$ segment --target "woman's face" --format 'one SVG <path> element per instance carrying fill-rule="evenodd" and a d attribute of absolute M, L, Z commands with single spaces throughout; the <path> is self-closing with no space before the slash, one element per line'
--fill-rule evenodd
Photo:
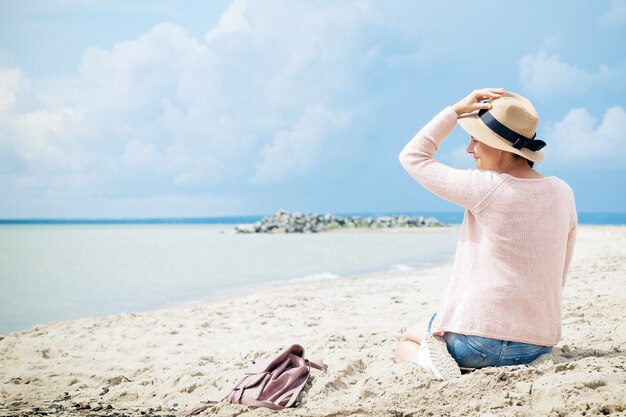
<path fill-rule="evenodd" d="M 466 150 L 469 153 L 474 157 L 476 164 L 476 168 L 481 170 L 498 171 L 501 162 L 502 152 L 495 148 L 489 146 L 477 140 L 473 137 L 471 137 L 470 142 Z"/>

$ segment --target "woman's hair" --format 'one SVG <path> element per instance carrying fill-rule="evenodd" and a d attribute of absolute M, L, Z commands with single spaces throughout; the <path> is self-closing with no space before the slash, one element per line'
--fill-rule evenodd
<path fill-rule="evenodd" d="M 512 153 L 514 157 L 514 158 L 518 159 L 520 158 L 525 159 L 529 166 L 532 168 L 534 164 L 534 162 L 527 159 L 517 154 Z"/>

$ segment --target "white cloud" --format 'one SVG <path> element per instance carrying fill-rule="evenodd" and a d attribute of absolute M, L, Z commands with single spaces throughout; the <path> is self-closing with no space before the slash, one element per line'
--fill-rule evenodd
<path fill-rule="evenodd" d="M 275 134 L 271 143 L 264 146 L 261 152 L 262 161 L 256 166 L 256 171 L 251 180 L 258 183 L 270 182 L 283 179 L 288 174 L 303 174 L 311 170 L 316 160 L 323 156 L 325 143 L 331 131 L 347 122 L 347 116 L 334 114 L 322 105 L 313 105 L 306 109 L 303 115 L 294 125 L 292 129 L 279 131 Z"/>
<path fill-rule="evenodd" d="M 537 96 L 568 95 L 572 95 L 579 94 L 589 89 L 593 82 L 593 76 L 584 70 L 564 62 L 558 54 L 549 54 L 543 51 L 536 54 L 528 54 L 521 58 L 519 63 L 520 73 L 520 80 L 526 90 Z"/>
<path fill-rule="evenodd" d="M 16 183 L 19 187 L 32 188 L 48 188 L 52 185 L 60 189 L 81 189 L 91 184 L 94 184 L 96 180 L 93 175 L 70 172 L 68 173 L 63 173 L 50 177 L 51 176 L 41 174 L 37 175 L 29 175 L 18 177 Z"/>
<path fill-rule="evenodd" d="M 0 158 L 5 168 L 22 186 L 58 189 L 71 177 L 73 187 L 104 187 L 129 196 L 143 182 L 159 182 L 161 192 L 179 193 L 180 187 L 206 187 L 254 182 L 278 182 L 314 171 L 324 157 L 323 148 L 351 117 L 352 108 L 359 106 L 345 99 L 357 85 L 353 79 L 354 65 L 371 45 L 358 41 L 372 13 L 360 2 L 330 2 L 323 9 L 313 4 L 275 1 L 261 3 L 234 0 L 217 24 L 201 40 L 188 35 L 183 28 L 169 23 L 161 24 L 135 39 L 121 42 L 108 49 L 91 47 L 85 51 L 77 76 L 29 80 L 16 68 L 4 69 L 0 77 Z"/>
<path fill-rule="evenodd" d="M 7 142 L 11 142 L 15 155 L 28 164 L 33 171 L 44 171 L 56 173 L 79 168 L 82 161 L 74 157 L 72 147 L 67 145 L 67 137 L 71 132 L 72 126 L 71 119 L 78 117 L 69 111 L 53 112 L 42 110 L 16 115 L 9 119 L 5 126 L 8 132 Z"/>
<path fill-rule="evenodd" d="M 22 79 L 22 74 L 17 68 L 5 68 L 7 69 L 0 68 L 0 117 L 3 112 L 14 110 L 17 100 L 17 94 L 20 82 Z"/>
<path fill-rule="evenodd" d="M 626 61 L 622 61 L 614 67 L 604 64 L 599 64 L 596 71 L 589 71 L 563 61 L 560 55 L 555 53 L 550 54 L 544 50 L 536 54 L 527 54 L 519 60 L 520 80 L 526 91 L 537 97 L 572 96 L 581 95 L 593 89 L 600 89 L 609 88 L 616 91 L 626 90 Z"/>
<path fill-rule="evenodd" d="M 561 163 L 565 164 L 573 162 L 595 163 L 604 167 L 612 167 L 626 169 L 626 113 L 621 106 L 613 106 L 606 111 L 599 125 L 597 119 L 590 115 L 586 108 L 574 108 L 567 113 L 562 120 L 554 123 L 549 123 L 544 130 L 544 136 L 548 145 L 545 149 L 546 160 L 551 160 L 557 164 Z"/>
<path fill-rule="evenodd" d="M 250 24 L 245 14 L 247 10 L 248 6 L 247 0 L 241 0 L 239 1 L 234 1 L 222 15 L 220 18 L 218 26 L 212 29 L 206 34 L 205 38 L 208 43 L 218 38 L 219 36 L 236 32 L 250 31 Z"/>
<path fill-rule="evenodd" d="M 89 218 L 131 218 L 154 217 L 204 217 L 210 214 L 217 216 L 226 216 L 236 214 L 256 214 L 250 212 L 250 204 L 235 196 L 227 194 L 184 195 L 180 194 L 159 194 L 143 197 L 122 197 L 86 196 L 75 194 L 49 195 L 43 200 L 33 195 L 20 195 L 19 190 L 3 197 L 3 203 L 0 207 L 0 218 L 14 217 L 25 218 L 85 218 L 87 213 Z M 4 190 L 15 185 L 0 184 Z"/>
<path fill-rule="evenodd" d="M 122 42 L 114 46 L 110 51 L 99 48 L 88 48 L 84 55 L 80 67 L 80 74 L 87 80 L 93 81 L 99 88 L 99 98 L 90 103 L 99 109 L 116 107 L 118 110 L 139 112 L 145 106 L 150 109 L 160 105 L 162 98 L 172 95 L 176 98 L 179 86 L 194 68 L 194 64 L 206 55 L 206 47 L 202 45 L 194 38 L 187 35 L 183 29 L 175 25 L 167 23 L 157 26 L 136 40 Z"/>
<path fill-rule="evenodd" d="M 159 24 L 141 35 L 111 46 L 87 48 L 76 73 L 52 78 L 29 78 L 18 68 L 0 68 L 0 182 L 12 180 L 16 190 L 41 188 L 41 196 L 73 191 L 125 198 L 132 195 L 201 193 L 217 189 L 256 188 L 250 185 L 278 183 L 300 176 L 317 174 L 334 165 L 353 169 L 358 163 L 344 155 L 374 158 L 389 145 L 375 142 L 396 135 L 403 117 L 423 110 L 427 102 L 443 97 L 457 84 L 449 82 L 456 73 L 440 69 L 459 70 L 448 61 L 456 33 L 432 19 L 433 14 L 445 12 L 446 7 L 430 6 L 426 12 L 409 2 L 380 5 L 360 0 L 310 2 L 233 0 L 214 28 L 207 27 L 204 36 L 193 36 L 174 23 Z M 538 53 L 526 55 L 519 61 L 522 84 L 538 96 L 581 94 L 598 87 L 600 91 L 626 89 L 626 63 L 606 65 L 569 62 L 552 51 L 562 38 L 560 32 L 548 36 Z M 462 146 L 443 156 L 460 168 L 473 163 Z M 589 130 L 603 137 L 612 137 L 595 125 Z M 445 86 L 435 86 L 438 77 L 445 81 Z M 398 113 L 398 105 L 412 108 Z M 455 30 L 465 31 L 466 21 Z"/>

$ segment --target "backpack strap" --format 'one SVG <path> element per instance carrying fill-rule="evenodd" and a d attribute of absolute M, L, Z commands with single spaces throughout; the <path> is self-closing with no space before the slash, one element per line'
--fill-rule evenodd
<path fill-rule="evenodd" d="M 291 397 L 285 407 L 290 407 L 294 404 L 298 397 L 301 391 L 306 384 L 310 378 L 307 378 L 298 386 L 287 392 L 279 398 L 276 402 L 279 403 L 285 398 L 291 395 Z M 309 375 L 310 373 L 310 367 L 312 367 L 325 372 L 328 368 L 326 364 L 321 363 L 319 364 L 311 361 L 305 358 L 306 365 L 309 366 Z"/>
<path fill-rule="evenodd" d="M 305 359 L 305 362 L 309 365 L 314 368 L 325 372 L 325 370 L 326 372 L 328 367 L 326 364 L 320 363 L 319 364 L 315 362 Z"/>
<path fill-rule="evenodd" d="M 306 379 L 302 384 L 297 387 L 293 388 L 286 392 L 273 402 L 268 401 L 254 400 L 248 400 L 246 405 L 260 407 L 265 407 L 269 408 L 273 410 L 281 410 L 290 407 L 294 404 L 297 399 L 299 394 L 307 381 Z M 283 399 L 290 397 L 289 401 L 287 402 L 285 406 L 280 405 Z"/>
<path fill-rule="evenodd" d="M 185 411 L 180 415 L 183 417 L 187 417 L 199 414 L 207 409 L 211 404 L 215 404 L 225 400 L 226 398 L 226 397 L 220 401 L 208 400 L 202 403 L 205 403 L 197 407 Z"/>
<path fill-rule="evenodd" d="M 207 409 L 210 405 L 218 403 L 226 400 L 230 396 L 232 392 L 236 390 L 248 379 L 248 374 L 238 381 L 230 392 L 219 401 L 211 400 L 203 401 L 201 405 L 185 411 L 180 415 L 183 417 L 188 417 L 199 414 Z M 240 397 L 243 392 L 243 386 L 240 390 Z"/>
<path fill-rule="evenodd" d="M 280 397 L 276 402 L 279 403 L 285 398 L 291 396 L 285 407 L 290 407 L 294 404 L 298 397 L 302 389 L 306 383 L 308 379 L 307 379 L 300 385 L 290 390 Z"/>
<path fill-rule="evenodd" d="M 270 402 L 266 401 L 254 400 L 249 400 L 248 403 L 249 406 L 258 407 L 264 407 L 269 408 L 273 410 L 281 410 L 285 408 L 286 407 Z"/>

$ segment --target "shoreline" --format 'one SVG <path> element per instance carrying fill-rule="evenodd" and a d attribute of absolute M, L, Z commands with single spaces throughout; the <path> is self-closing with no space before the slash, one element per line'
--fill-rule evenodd
<path fill-rule="evenodd" d="M 389 233 L 385 231 L 359 233 L 343 232 L 332 234 L 238 236 L 230 226 L 125 226 L 65 226 L 29 226 L 6 227 L 2 236 L 8 258 L 2 271 L 15 280 L 6 280 L 1 287 L 3 306 L 0 321 L 0 334 L 26 330 L 51 321 L 69 320 L 92 316 L 101 316 L 132 311 L 138 312 L 220 298 L 249 284 L 272 281 L 308 280 L 317 277 L 373 272 L 396 268 L 397 263 L 414 267 L 447 259 L 451 254 L 457 235 L 452 228 L 447 231 L 416 230 L 409 233 Z M 437 249 L 412 250 L 432 239 L 441 242 Z M 255 286 L 245 291 L 258 290 L 264 287 Z M 58 246 L 57 241 L 67 242 Z M 38 253 L 48 255 L 39 258 Z"/>
<path fill-rule="evenodd" d="M 26 329 L 12 331 L 4 334 L 0 334 L 0 339 L 15 333 L 29 332 L 35 328 L 52 324 L 68 322 L 79 320 L 105 318 L 123 314 L 136 314 L 154 312 L 179 308 L 190 307 L 231 300 L 243 296 L 251 295 L 256 291 L 270 291 L 275 287 L 286 287 L 295 286 L 302 283 L 319 283 L 327 281 L 337 281 L 349 279 L 364 279 L 382 276 L 394 276 L 427 269 L 447 266 L 451 268 L 453 264 L 454 259 L 437 262 L 432 264 L 409 267 L 405 270 L 387 269 L 354 274 L 329 277 L 315 278 L 316 275 L 324 275 L 324 271 L 308 276 L 248 284 L 244 286 L 219 289 L 213 294 L 187 300 L 168 302 L 161 305 L 130 311 L 126 311 L 101 315 L 81 317 L 67 320 L 52 320 L 36 324 Z M 378 232 L 387 233 L 425 233 L 442 232 L 459 233 L 461 225 L 453 225 L 442 227 L 389 228 L 373 229 L 366 228 L 352 229 L 336 229 L 320 233 L 374 233 Z M 579 229 L 588 229 L 609 230 L 617 228 L 626 230 L 626 225 L 578 225 Z M 209 226 L 228 226 L 215 224 Z"/>
<path fill-rule="evenodd" d="M 389 272 L 398 272 L 393 266 L 387 268 L 346 275 L 338 275 L 333 272 L 325 271 L 319 271 L 305 276 L 294 276 L 273 281 L 265 281 L 247 284 L 243 286 L 217 289 L 212 292 L 191 298 L 161 302 L 144 306 L 130 310 L 113 312 L 97 315 L 87 315 L 80 317 L 58 320 L 54 319 L 34 323 L 28 327 L 6 332 L 0 332 L 0 337 L 6 336 L 12 333 L 29 331 L 36 327 L 48 324 L 90 318 L 107 317 L 120 314 L 140 313 L 201 304 L 233 298 L 243 294 L 248 294 L 258 291 L 265 291 L 276 285 L 288 285 L 292 283 L 337 280 L 350 277 L 357 277 Z M 459 232 L 460 225 L 443 227 L 388 228 L 374 229 L 339 229 L 322 232 L 320 234 L 357 234 L 361 233 L 370 234 L 438 234 L 445 233 L 454 234 Z M 450 261 L 444 259 L 437 262 L 427 263 L 416 265 L 406 265 L 406 271 L 419 270 Z M 225 228 L 230 229 L 230 225 L 205 225 L 211 228 L 221 229 Z M 108 227 L 108 225 L 88 225 L 95 227 Z M 139 227 L 152 226 L 161 227 L 161 225 L 143 225 Z M 60 225 L 64 227 L 74 227 L 77 225 Z M 198 225 L 181 225 L 185 227 L 195 227 Z M 118 225 L 126 228 L 129 225 Z"/>
<path fill-rule="evenodd" d="M 156 312 L 181 308 L 200 306 L 207 304 L 229 301 L 245 296 L 249 296 L 257 292 L 266 292 L 284 288 L 303 286 L 307 284 L 318 285 L 328 282 L 347 280 L 373 279 L 388 276 L 392 277 L 408 273 L 427 269 L 447 266 L 451 267 L 453 260 L 443 260 L 438 262 L 416 266 L 410 266 L 404 265 L 407 269 L 386 269 L 347 275 L 328 274 L 333 276 L 323 276 L 327 273 L 318 273 L 307 276 L 271 281 L 253 283 L 240 287 L 224 288 L 217 290 L 212 294 L 191 299 L 168 302 L 161 305 L 134 310 L 100 315 L 88 316 L 65 320 L 53 320 L 34 324 L 29 328 L 12 331 L 0 335 L 0 339 L 18 333 L 30 332 L 39 327 L 61 323 L 71 322 L 79 320 L 90 319 L 108 318 L 126 314 L 138 314 Z"/>
<path fill-rule="evenodd" d="M 0 415 L 38 415 L 36 410 L 65 415 L 109 415 L 114 412 L 138 415 L 142 412 L 174 415 L 207 399 L 220 400 L 253 361 L 273 356 L 294 342 L 305 346 L 305 357 L 329 365 L 326 374 L 313 369 L 314 378 L 291 413 L 298 416 L 321 415 L 384 416 L 414 414 L 450 415 L 493 414 L 510 416 L 623 412 L 626 407 L 622 392 L 626 379 L 622 368 L 626 350 L 626 327 L 622 313 L 626 300 L 626 226 L 580 225 L 574 255 L 563 295 L 563 337 L 554 350 L 553 358 L 541 364 L 481 369 L 451 381 L 440 382 L 408 363 L 394 363 L 392 350 L 407 327 L 434 311 L 444 293 L 453 262 L 405 271 L 387 271 L 300 282 L 276 282 L 264 288 L 192 305 L 50 323 L 0 337 Z M 218 403 L 200 415 L 225 416 L 245 412 L 246 406 Z M 250 415 L 275 416 L 272 410 L 250 408 Z"/>

